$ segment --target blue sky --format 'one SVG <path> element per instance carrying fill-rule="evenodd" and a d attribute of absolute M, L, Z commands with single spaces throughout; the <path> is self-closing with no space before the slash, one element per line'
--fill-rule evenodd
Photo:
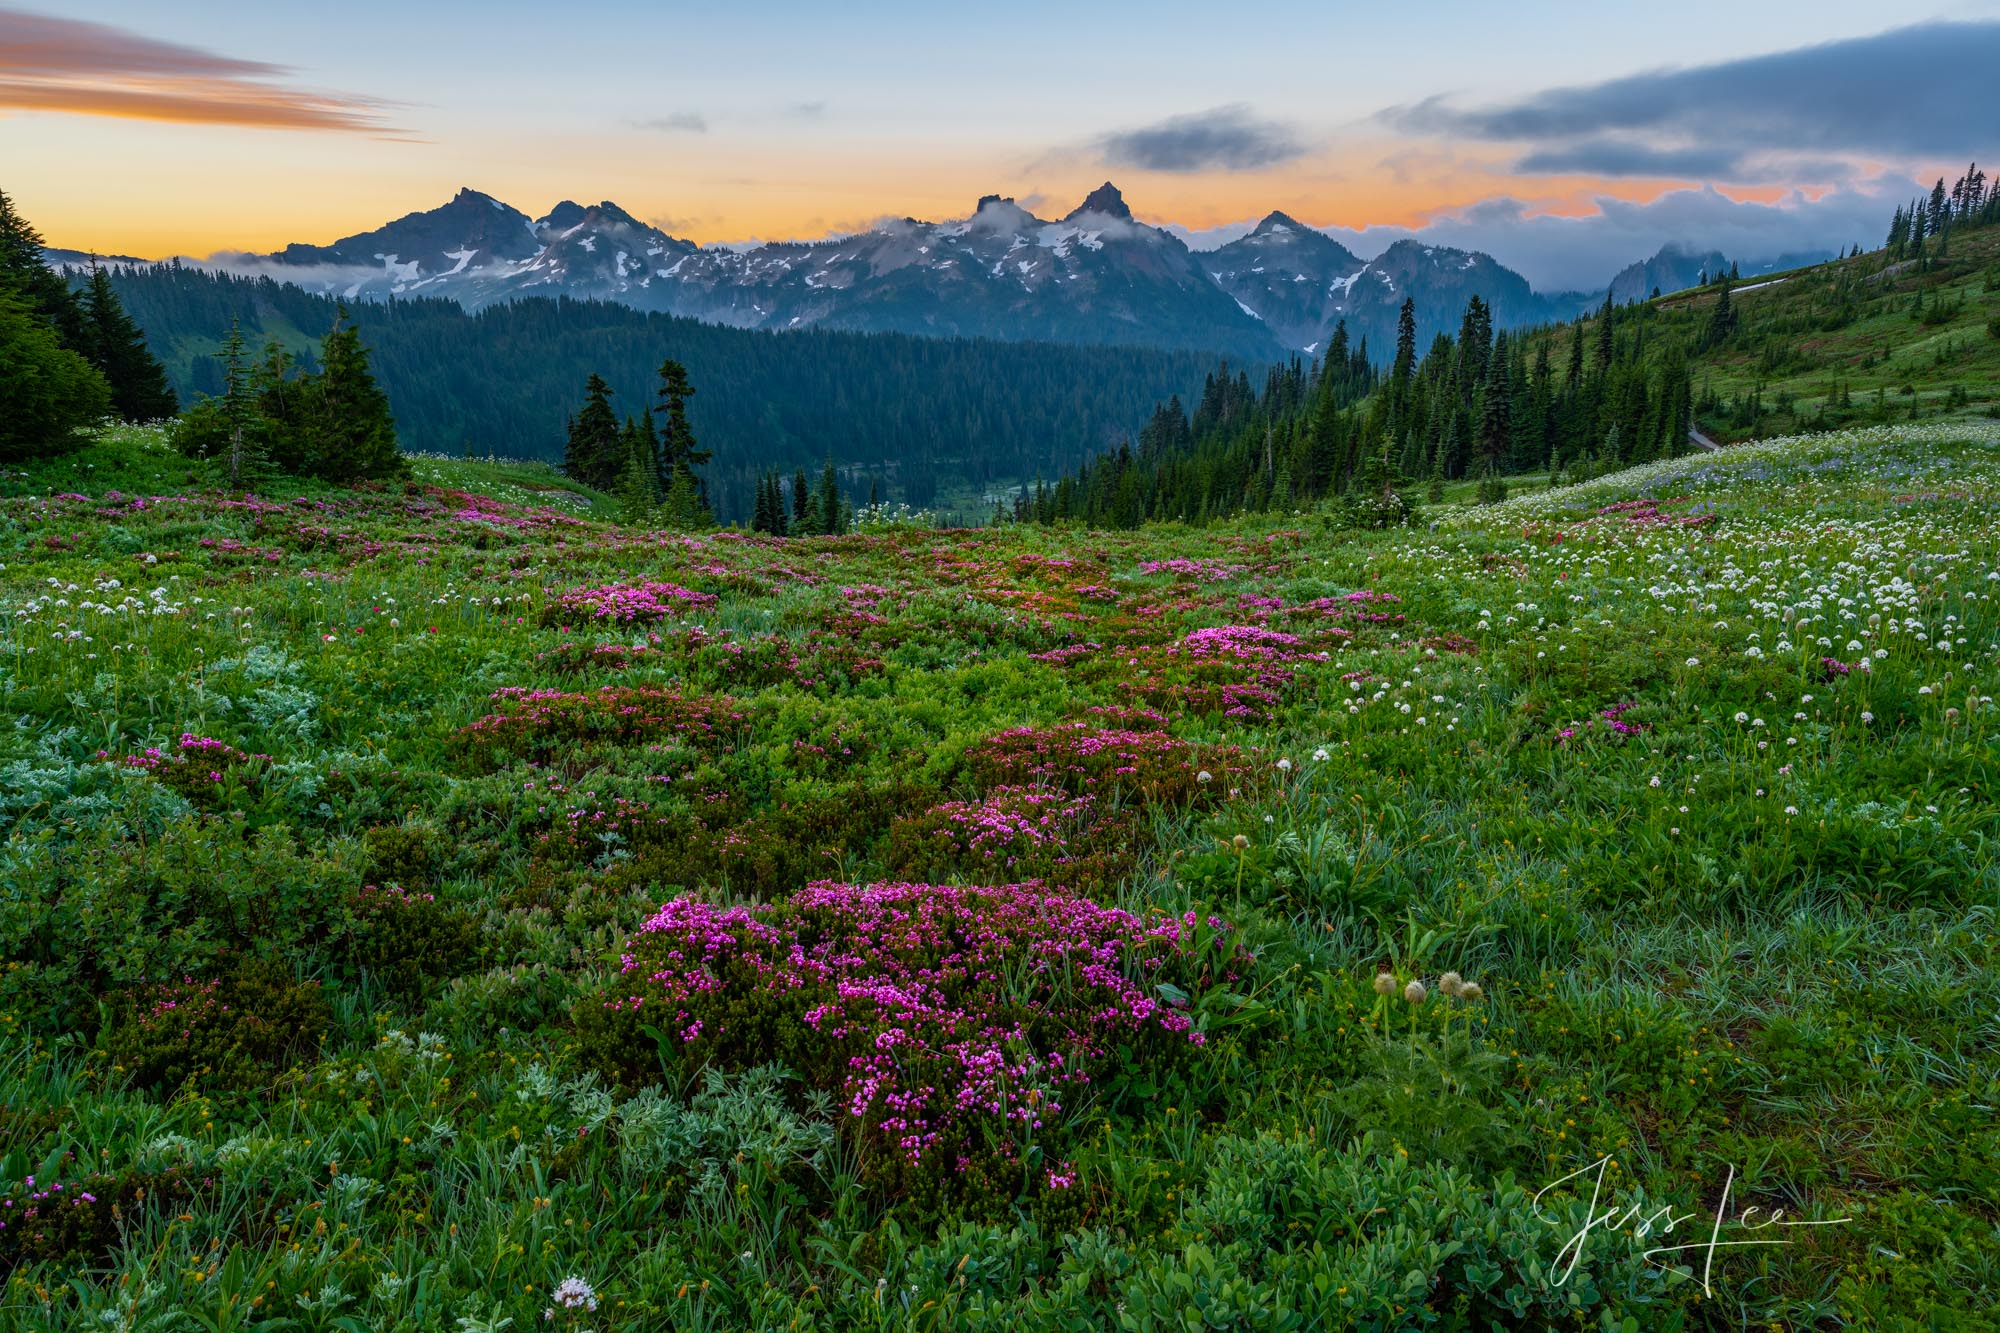
<path fill-rule="evenodd" d="M 1610 207 L 1652 209 L 1659 228 L 1704 225 L 1774 246 L 1820 235 L 1840 245 L 1866 212 L 1980 138 L 2000 101 L 1958 69 L 1944 73 L 1974 124 L 1884 137 L 1842 116 L 1839 98 L 1887 60 L 1932 61 L 1922 44 L 1871 46 L 1890 25 L 1957 21 L 1945 50 L 2000 48 L 2000 0 L 1961 0 L 1897 15 L 1865 3 L 1419 3 L 1401 5 L 1118 3 L 648 5 L 611 0 L 240 5 L 77 0 L 58 6 L 0 0 L 0 182 L 56 242 L 122 253 L 199 252 L 334 238 L 475 186 L 537 214 L 562 198 L 609 199 L 697 241 L 818 235 L 892 215 L 961 216 L 979 194 L 998 190 L 1058 214 L 1103 178 L 1116 178 L 1140 217 L 1204 232 L 1281 208 L 1306 221 L 1378 238 L 1428 226 L 1486 229 L 1541 286 L 1559 282 L 1562 256 Z M 1591 119 L 1625 102 L 1725 104 L 1752 87 L 1778 90 L 1735 111 L 1591 134 Z M 1592 232 L 1622 246 L 1653 234 L 1642 216 Z M 1799 48 L 1864 38 L 1817 62 Z M 1638 81 L 1661 68 L 1681 71 L 1664 84 Z M 1768 67 L 1730 64 L 1776 53 Z"/>

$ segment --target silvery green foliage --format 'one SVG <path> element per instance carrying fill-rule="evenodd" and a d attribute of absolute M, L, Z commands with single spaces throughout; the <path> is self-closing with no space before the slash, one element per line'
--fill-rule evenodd
<path fill-rule="evenodd" d="M 222 659 L 210 670 L 209 679 L 221 699 L 229 697 L 220 693 L 220 688 L 237 680 L 252 687 L 247 697 L 240 695 L 229 702 L 244 711 L 256 725 L 273 735 L 300 741 L 310 740 L 317 734 L 318 724 L 314 714 L 318 701 L 317 696 L 296 683 L 302 666 L 283 651 L 259 644 L 250 646 L 240 658 Z"/>

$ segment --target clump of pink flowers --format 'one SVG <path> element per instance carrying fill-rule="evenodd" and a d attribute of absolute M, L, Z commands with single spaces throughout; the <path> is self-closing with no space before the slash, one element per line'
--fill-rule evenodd
<path fill-rule="evenodd" d="M 153 747 L 115 757 L 120 767 L 147 774 L 199 806 L 213 805 L 225 780 L 236 770 L 272 759 L 268 754 L 252 754 L 214 738 L 184 732 L 172 748 Z M 112 761 L 114 757 L 109 751 L 97 751 L 98 760 Z"/>
<path fill-rule="evenodd" d="M 530 753 L 593 740 L 625 744 L 668 740 L 695 748 L 719 744 L 737 733 L 747 717 L 730 697 L 690 695 L 660 686 L 604 686 L 591 691 L 567 692 L 553 689 L 503 688 L 490 696 L 501 708 L 463 729 L 460 740 L 473 746 L 496 745 L 518 753 Z"/>
<path fill-rule="evenodd" d="M 1125 801 L 1179 802 L 1207 795 L 1197 775 L 1205 770 L 1236 775 L 1249 769 L 1236 747 L 1211 747 L 1204 753 L 1162 731 L 1145 731 L 1079 721 L 1046 728 L 1020 727 L 1004 731 L 973 746 L 966 755 L 969 770 L 982 784 L 1056 787 L 1077 794 L 1119 795 Z"/>
<path fill-rule="evenodd" d="M 1027 883 L 981 888 L 904 883 L 867 885 L 818 882 L 775 904 L 723 907 L 683 897 L 665 903 L 629 942 L 619 978 L 603 1004 L 609 1022 L 650 1033 L 689 1063 L 737 1067 L 780 1058 L 808 1080 L 837 1093 L 868 1141 L 888 1147 L 901 1162 L 964 1165 L 983 1153 L 1013 1161 L 1024 1147 L 1059 1131 L 1066 1105 L 1123 1062 L 1161 1063 L 1192 1056 L 1205 1041 L 1185 1005 L 1209 986 L 1231 981 L 1244 960 L 1227 925 L 1216 918 L 1131 913 Z"/>
<path fill-rule="evenodd" d="M 665 582 L 650 581 L 632 585 L 616 584 L 571 589 L 558 595 L 543 609 L 543 624 L 568 626 L 604 622 L 620 624 L 656 623 L 714 607 L 718 598 Z"/>
<path fill-rule="evenodd" d="M 1566 744 L 1572 740 L 1597 734 L 1619 739 L 1640 735 L 1647 729 L 1644 724 L 1637 724 L 1623 720 L 1623 714 L 1637 706 L 1635 701 L 1627 701 L 1600 710 L 1597 716 L 1582 723 L 1559 728 L 1556 738 L 1559 744 Z"/>
<path fill-rule="evenodd" d="M 1104 809 L 1096 798 L 1044 787 L 999 786 L 975 800 L 943 802 L 920 815 L 898 819 L 891 829 L 890 864 L 897 872 L 973 879 L 979 883 L 1047 877 L 1071 888 L 1100 886 L 1115 881 L 1129 866 L 1130 819 L 1124 813 Z"/>

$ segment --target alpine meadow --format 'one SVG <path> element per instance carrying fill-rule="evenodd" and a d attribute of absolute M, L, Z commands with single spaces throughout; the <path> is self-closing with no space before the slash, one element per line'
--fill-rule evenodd
<path fill-rule="evenodd" d="M 419 11 L 355 0 L 356 34 L 287 13 L 98 2 L 0 17 L 0 1330 L 150 1333 L 910 1333 L 2000 1331 L 2000 190 L 1973 157 L 1999 142 L 2000 11 L 1982 2 L 1898 21 L 1846 4 L 1498 18 L 1455 0 L 1435 19 L 1279 3 L 1250 34 L 1180 0 L 1083 12 L 1030 2 L 1004 31 L 967 12 L 697 14 L 583 0 L 554 25 L 452 0 Z M 1560 59 L 1523 34 L 1560 24 Z"/>

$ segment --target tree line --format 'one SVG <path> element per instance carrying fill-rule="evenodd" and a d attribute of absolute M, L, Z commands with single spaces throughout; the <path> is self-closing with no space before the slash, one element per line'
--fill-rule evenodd
<path fill-rule="evenodd" d="M 93 264 L 77 289 L 45 265 L 43 238 L 0 190 L 0 457 L 19 458 L 71 446 L 79 429 L 111 415 L 145 422 L 172 416 L 179 405 L 161 364 L 149 351 L 143 333 L 127 313 L 105 270 Z"/>
<path fill-rule="evenodd" d="M 1694 405 L 1687 350 L 1651 347 L 1646 323 L 1613 305 L 1609 295 L 1597 313 L 1567 324 L 1567 355 L 1558 367 L 1549 338 L 1494 331 L 1491 308 L 1477 295 L 1468 300 L 1457 335 L 1438 333 L 1419 356 L 1414 302 L 1406 299 L 1400 310 L 1395 351 L 1386 370 L 1377 370 L 1363 345 L 1350 348 L 1344 324 L 1337 329 L 1324 361 L 1272 368 L 1259 394 L 1243 371 L 1210 375 L 1191 416 L 1176 398 L 1159 407 L 1134 446 L 1122 445 L 1061 479 L 1015 496 L 1011 514 L 1020 520 L 1130 527 L 1149 521 L 1202 522 L 1246 511 L 1286 511 L 1303 504 L 1342 498 L 1364 522 L 1408 512 L 1401 489 L 1419 487 L 1438 499 L 1447 483 L 1476 477 L 1487 499 L 1503 495 L 1506 476 L 1630 464 L 1685 453 Z M 1727 315 L 1710 336 L 1727 340 L 1735 329 Z"/>
<path fill-rule="evenodd" d="M 1017 477 L 1058 474 L 1119 440 L 1159 402 L 1197 386 L 1220 359 L 1204 353 L 1120 347 L 1081 347 L 813 330 L 777 333 L 729 328 L 601 302 L 538 298 L 494 305 L 471 315 L 447 299 L 400 299 L 355 308 L 405 450 L 561 461 L 567 449 L 565 423 L 579 411 L 579 389 L 593 370 L 604 380 L 619 419 L 653 402 L 662 359 L 673 359 L 702 387 L 700 431 L 714 458 L 702 469 L 708 506 L 724 522 L 752 521 L 762 480 L 773 466 L 786 476 L 833 459 L 844 487 L 927 508 Z M 224 366 L 217 356 L 235 319 L 253 345 L 276 337 L 304 371 L 317 367 L 316 339 L 336 320 L 336 301 L 276 282 L 164 265 L 110 274 L 119 294 L 152 335 L 176 382 L 189 395 L 223 393 Z"/>

